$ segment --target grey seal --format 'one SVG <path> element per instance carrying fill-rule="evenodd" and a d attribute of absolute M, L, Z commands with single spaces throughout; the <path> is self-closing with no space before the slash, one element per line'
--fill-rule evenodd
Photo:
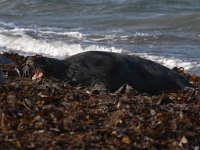
<path fill-rule="evenodd" d="M 189 82 L 183 77 L 174 71 L 168 68 L 150 60 L 139 57 L 134 55 L 130 55 L 119 53 L 106 52 L 94 51 L 90 51 L 77 54 L 68 58 L 64 60 L 58 60 L 53 58 L 49 58 L 40 56 L 34 58 L 34 64 L 35 68 L 42 70 L 46 76 L 50 76 L 59 79 L 68 81 L 72 84 L 80 84 L 84 86 L 88 86 L 101 85 L 107 89 L 111 92 L 113 92 L 122 86 L 122 85 L 127 84 L 142 93 L 158 94 L 162 92 L 171 91 L 176 91 L 186 86 L 189 86 Z"/>

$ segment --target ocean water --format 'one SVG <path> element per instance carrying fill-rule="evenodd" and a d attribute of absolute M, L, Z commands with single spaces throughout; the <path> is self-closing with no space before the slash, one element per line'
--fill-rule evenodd
<path fill-rule="evenodd" d="M 107 51 L 139 55 L 139 56 L 150 59 L 171 68 L 176 66 L 180 67 L 184 67 L 186 71 L 200 75 L 200 0 L 72 0 L 0 0 L 0 52 L 16 52 L 23 55 L 31 55 L 40 54 L 45 56 L 63 59 L 75 54 L 86 51 Z"/>

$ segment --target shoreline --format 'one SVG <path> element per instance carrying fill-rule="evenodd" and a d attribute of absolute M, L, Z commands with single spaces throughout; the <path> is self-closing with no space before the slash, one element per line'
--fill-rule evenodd
<path fill-rule="evenodd" d="M 200 114 L 199 110 L 200 106 L 200 76 L 186 74 L 183 69 L 174 68 L 174 70 L 188 79 L 194 88 L 185 88 L 175 93 L 163 93 L 159 95 L 151 95 L 138 92 L 134 90 L 129 91 L 122 90 L 117 93 L 110 93 L 106 90 L 92 89 L 85 87 L 78 86 L 74 87 L 64 82 L 50 78 L 45 78 L 33 81 L 30 77 L 20 77 L 14 69 L 16 67 L 21 71 L 22 66 L 26 58 L 15 54 L 6 54 L 6 56 L 14 61 L 18 65 L 12 66 L 7 65 L 3 69 L 5 76 L 5 83 L 0 90 L 0 139 L 1 143 L 0 148 L 5 149 L 60 149 L 117 149 L 150 148 L 159 149 L 163 148 L 172 149 L 179 148 L 188 149 L 190 148 L 195 149 L 199 149 L 200 131 Z"/>

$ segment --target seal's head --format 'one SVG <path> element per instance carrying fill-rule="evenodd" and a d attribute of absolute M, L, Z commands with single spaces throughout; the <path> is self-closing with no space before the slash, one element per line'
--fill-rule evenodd
<path fill-rule="evenodd" d="M 38 63 L 37 60 L 39 59 L 36 59 L 42 57 L 37 55 L 35 56 L 33 56 L 27 57 L 26 63 L 24 63 L 24 67 L 22 68 L 23 72 L 23 76 L 30 77 L 32 77 L 33 80 L 43 77 L 44 73 L 43 66 L 39 64 L 44 64 L 42 63 Z"/>
<path fill-rule="evenodd" d="M 39 55 L 35 55 L 37 56 L 32 56 L 29 60 L 29 62 L 27 59 L 27 63 L 29 67 L 33 71 L 32 76 L 33 74 L 32 79 L 34 80 L 40 78 L 44 76 L 47 77 L 51 77 L 59 79 L 63 79 L 67 76 L 65 74 L 66 66 L 63 61 L 57 59 L 44 57 Z"/>

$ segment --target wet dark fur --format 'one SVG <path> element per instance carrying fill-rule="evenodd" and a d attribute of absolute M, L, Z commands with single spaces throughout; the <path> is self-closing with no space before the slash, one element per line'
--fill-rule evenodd
<path fill-rule="evenodd" d="M 190 84 L 188 82 L 186 79 L 175 72 L 161 65 L 146 59 L 141 58 L 136 56 L 132 56 L 128 55 L 115 53 L 90 51 L 82 53 L 72 56 L 65 60 L 58 60 L 50 58 L 40 57 L 35 58 L 35 65 L 43 69 L 46 75 L 63 80 L 70 81 L 73 83 L 81 84 L 85 86 L 92 86 L 96 84 L 102 85 L 106 88 L 112 92 L 116 90 L 124 84 L 127 84 L 133 87 L 139 91 L 154 94 L 158 94 L 164 91 L 176 91 Z"/>

